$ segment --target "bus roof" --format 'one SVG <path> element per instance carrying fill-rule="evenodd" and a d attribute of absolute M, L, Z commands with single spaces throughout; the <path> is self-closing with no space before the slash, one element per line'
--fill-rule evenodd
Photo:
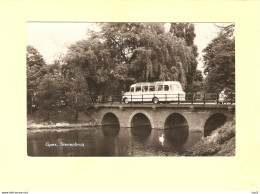
<path fill-rule="evenodd" d="M 158 81 L 156 82 L 141 82 L 134 84 L 131 85 L 131 87 L 134 86 L 149 85 L 155 85 L 159 84 L 168 85 L 180 85 L 180 82 L 178 81 Z"/>
<path fill-rule="evenodd" d="M 178 84 L 179 86 L 180 82 L 178 81 L 160 81 L 156 82 L 153 83 L 157 84 L 170 84 L 168 85 L 174 84 Z"/>

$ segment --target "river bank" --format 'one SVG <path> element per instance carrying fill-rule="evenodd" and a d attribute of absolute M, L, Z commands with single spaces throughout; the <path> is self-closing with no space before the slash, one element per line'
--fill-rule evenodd
<path fill-rule="evenodd" d="M 231 121 L 233 122 L 227 122 L 226 124 L 219 128 L 213 131 L 211 135 L 206 137 L 202 139 L 194 145 L 186 150 L 186 152 L 182 155 L 187 156 L 235 156 L 235 121 Z"/>
<path fill-rule="evenodd" d="M 54 129 L 71 128 L 75 128 L 90 127 L 97 126 L 97 124 L 93 121 L 91 121 L 87 123 L 73 123 L 75 124 L 67 123 L 55 123 L 51 124 L 47 123 L 40 124 L 34 123 L 29 121 L 29 125 L 27 122 L 27 129 Z"/>
<path fill-rule="evenodd" d="M 63 115 L 59 118 L 55 117 L 56 119 L 49 120 L 45 120 L 40 116 L 36 114 L 34 115 L 29 115 L 27 118 L 27 129 L 52 129 L 73 128 L 90 127 L 97 126 L 97 123 L 91 118 L 87 115 L 83 113 L 79 113 L 78 121 L 77 122 L 73 122 L 69 119 Z"/>

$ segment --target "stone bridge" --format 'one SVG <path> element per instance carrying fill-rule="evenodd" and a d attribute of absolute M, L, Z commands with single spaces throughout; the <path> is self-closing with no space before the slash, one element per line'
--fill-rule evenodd
<path fill-rule="evenodd" d="M 207 134 L 218 127 L 224 124 L 224 123 L 233 119 L 235 115 L 235 104 L 225 104 L 121 104 L 96 104 L 92 106 L 89 110 L 94 120 L 100 125 L 120 125 L 120 127 L 134 127 L 139 126 L 150 125 L 154 129 L 165 129 L 177 126 L 187 125 L 190 131 L 201 131 L 204 135 Z"/>

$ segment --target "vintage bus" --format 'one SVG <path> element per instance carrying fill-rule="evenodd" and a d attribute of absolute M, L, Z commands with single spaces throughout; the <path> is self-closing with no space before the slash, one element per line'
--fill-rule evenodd
<path fill-rule="evenodd" d="M 122 98 L 123 102 L 127 104 L 127 103 L 132 102 L 152 102 L 156 104 L 160 102 L 167 102 L 176 101 L 180 102 L 181 101 L 185 101 L 185 93 L 182 89 L 180 82 L 176 81 L 160 81 L 156 82 L 149 82 L 137 83 L 130 86 L 130 91 L 125 93 L 124 94 Z"/>

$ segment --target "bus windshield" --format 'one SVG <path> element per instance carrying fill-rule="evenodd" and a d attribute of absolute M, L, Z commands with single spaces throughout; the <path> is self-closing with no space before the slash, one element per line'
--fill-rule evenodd
<path fill-rule="evenodd" d="M 181 85 L 177 85 L 173 84 L 175 85 L 171 85 L 171 90 L 174 91 L 182 91 Z"/>

